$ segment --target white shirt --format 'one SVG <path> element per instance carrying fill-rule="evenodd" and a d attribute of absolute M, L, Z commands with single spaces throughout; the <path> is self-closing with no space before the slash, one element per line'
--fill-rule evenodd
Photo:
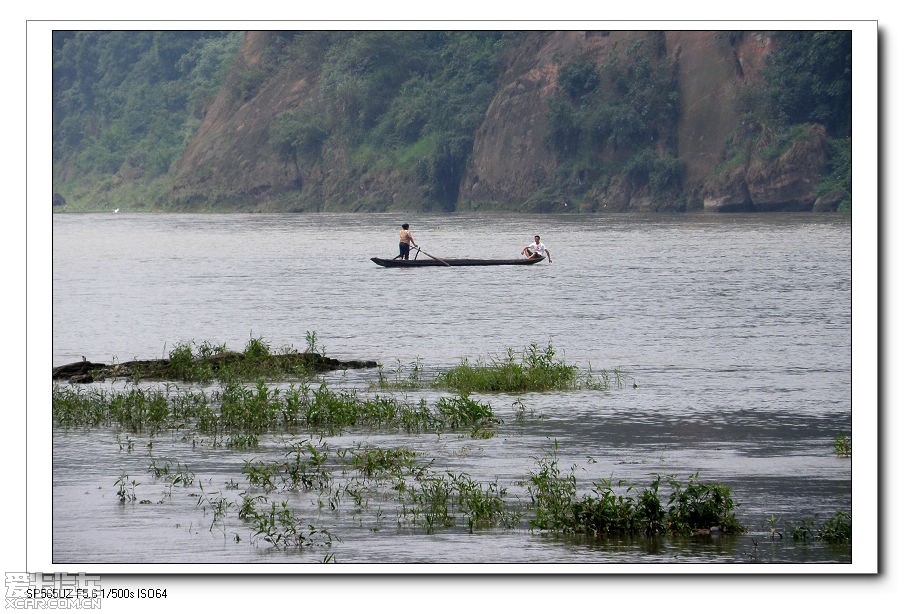
<path fill-rule="evenodd" d="M 542 242 L 538 243 L 535 242 L 528 246 L 528 251 L 534 254 L 537 254 L 541 256 L 546 256 L 546 247 Z"/>

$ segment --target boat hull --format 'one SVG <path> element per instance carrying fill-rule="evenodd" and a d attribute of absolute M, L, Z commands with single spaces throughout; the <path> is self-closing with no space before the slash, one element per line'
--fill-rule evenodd
<path fill-rule="evenodd" d="M 373 257 L 371 261 L 380 266 L 390 268 L 438 267 L 455 266 L 488 266 L 511 265 L 532 265 L 545 259 L 543 258 L 495 259 L 468 259 L 458 258 L 428 259 L 415 260 L 387 259 Z"/>

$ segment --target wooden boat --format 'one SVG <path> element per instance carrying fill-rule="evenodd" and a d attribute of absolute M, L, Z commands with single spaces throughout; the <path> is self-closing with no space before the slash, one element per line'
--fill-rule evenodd
<path fill-rule="evenodd" d="M 412 259 L 407 260 L 397 259 L 386 259 L 374 257 L 370 259 L 377 265 L 390 268 L 395 267 L 425 267 L 466 266 L 486 266 L 509 265 L 532 265 L 545 259 L 542 257 L 507 259 L 498 259 L 440 258 Z"/>

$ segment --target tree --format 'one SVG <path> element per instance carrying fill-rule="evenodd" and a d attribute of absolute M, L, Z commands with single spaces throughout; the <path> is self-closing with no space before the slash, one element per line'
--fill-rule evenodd
<path fill-rule="evenodd" d="M 329 136 L 329 132 L 324 128 L 318 119 L 308 108 L 284 113 L 277 117 L 271 125 L 270 130 L 270 141 L 278 151 L 285 162 L 293 164 L 295 175 L 294 184 L 300 190 L 303 186 L 303 182 L 300 161 L 304 160 L 312 163 L 320 159 L 323 144 Z"/>
<path fill-rule="evenodd" d="M 811 122 L 825 125 L 830 135 L 837 137 L 850 136 L 852 107 L 852 35 L 850 31 L 787 31 L 776 34 L 776 50 L 771 54 L 764 77 L 768 90 L 768 97 L 773 103 L 773 120 L 781 124 L 793 124 Z"/>

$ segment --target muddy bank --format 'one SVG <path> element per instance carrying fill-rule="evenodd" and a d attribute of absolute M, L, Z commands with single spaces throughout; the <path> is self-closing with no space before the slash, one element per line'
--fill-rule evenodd
<path fill-rule="evenodd" d="M 262 368 L 274 375 L 327 372 L 335 370 L 375 368 L 379 365 L 375 361 L 363 360 L 344 361 L 311 352 L 295 352 L 257 357 L 249 357 L 239 352 L 224 352 L 207 357 L 196 358 L 188 365 L 165 359 L 135 360 L 111 365 L 84 360 L 55 367 L 52 371 L 52 380 L 66 380 L 71 383 L 89 383 L 111 378 L 154 379 L 195 379 L 186 376 L 196 368 L 215 377 L 229 368 L 234 373 L 250 372 L 259 373 Z"/>

